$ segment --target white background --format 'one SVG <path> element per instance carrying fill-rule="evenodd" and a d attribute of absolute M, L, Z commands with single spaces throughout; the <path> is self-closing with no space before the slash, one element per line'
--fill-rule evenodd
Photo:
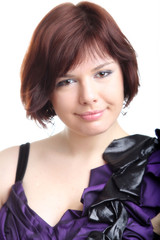
<path fill-rule="evenodd" d="M 65 1 L 43 0 L 6 0 L 0 2 L 0 150 L 11 146 L 24 143 L 28 141 L 30 142 L 47 137 L 59 131 L 63 128 L 63 124 L 56 120 L 54 129 L 51 127 L 47 130 L 42 129 L 36 125 L 35 121 L 27 120 L 25 116 L 25 112 L 21 103 L 19 94 L 20 84 L 19 72 L 22 60 L 31 38 L 33 31 L 43 16 L 55 6 Z M 120 116 L 119 122 L 129 134 L 139 133 L 154 136 L 154 128 L 160 128 L 160 115 L 159 106 L 160 98 L 159 94 L 160 90 L 160 0 L 155 0 L 93 0 L 92 2 L 97 3 L 106 9 L 114 18 L 137 52 L 139 67 L 141 87 L 137 96 L 131 105 L 126 116 Z M 77 3 L 80 1 L 69 1 L 73 3 Z"/>

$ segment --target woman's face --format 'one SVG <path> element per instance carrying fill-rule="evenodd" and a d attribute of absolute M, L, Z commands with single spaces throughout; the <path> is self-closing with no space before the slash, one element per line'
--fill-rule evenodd
<path fill-rule="evenodd" d="M 116 122 L 123 105 L 124 96 L 123 79 L 122 72 L 120 67 L 118 63 L 114 61 L 111 57 L 101 58 L 97 56 L 96 58 L 91 57 L 87 56 L 84 61 L 73 69 L 69 70 L 65 75 L 58 79 L 57 79 L 55 88 L 51 99 L 55 112 L 68 128 L 69 130 L 81 135 L 86 136 L 91 136 L 103 133 L 110 129 Z"/>

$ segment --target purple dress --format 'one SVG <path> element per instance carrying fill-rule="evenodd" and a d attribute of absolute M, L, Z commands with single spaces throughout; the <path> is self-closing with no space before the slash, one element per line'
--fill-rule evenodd
<path fill-rule="evenodd" d="M 0 211 L 0 240 L 82 240 L 86 239 L 91 240 L 104 240 L 108 239 L 113 240 L 145 240 L 158 239 L 158 236 L 154 238 L 153 233 L 153 229 L 150 220 L 152 218 L 160 212 L 160 132 L 158 129 L 156 132 L 158 138 L 151 138 L 147 136 L 139 135 L 134 135 L 115 140 L 108 146 L 103 154 L 103 157 L 107 164 L 91 170 L 89 185 L 83 192 L 81 200 L 83 204 L 83 210 L 79 211 L 70 209 L 66 211 L 58 223 L 54 226 L 49 225 L 28 206 L 27 201 L 23 187 L 22 181 L 16 181 L 11 190 L 8 200 L 3 206 Z"/>

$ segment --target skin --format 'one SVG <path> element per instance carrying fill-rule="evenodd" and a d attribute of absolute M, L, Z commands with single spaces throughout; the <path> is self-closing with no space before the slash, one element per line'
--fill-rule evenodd
<path fill-rule="evenodd" d="M 96 59 L 89 58 L 85 59 L 83 63 L 78 66 L 74 69 L 69 71 L 67 75 L 57 80 L 56 87 L 53 93 L 53 96 L 51 100 L 55 111 L 60 118 L 65 124 L 68 130 L 68 134 L 73 135 L 77 135 L 83 137 L 95 136 L 99 134 L 107 133 L 107 130 L 112 129 L 113 135 L 115 131 L 115 128 L 111 126 L 117 126 L 117 119 L 122 108 L 124 98 L 123 79 L 122 73 L 119 64 L 111 58 L 107 57 L 102 59 L 97 56 Z M 92 113 L 95 111 L 102 111 L 103 114 L 99 113 L 100 117 L 96 118 L 97 117 L 86 113 L 90 112 Z"/>
<path fill-rule="evenodd" d="M 55 89 L 51 98 L 54 109 L 57 114 L 66 125 L 65 130 L 49 138 L 32 143 L 30 149 L 29 160 L 23 182 L 23 187 L 28 200 L 28 204 L 41 218 L 51 226 L 54 226 L 59 220 L 67 209 L 73 209 L 82 210 L 82 205 L 80 199 L 84 189 L 88 186 L 90 174 L 90 170 L 106 163 L 102 158 L 102 154 L 106 147 L 114 140 L 128 135 L 119 125 L 117 119 L 122 109 L 124 96 L 123 81 L 122 73 L 118 63 L 108 56 L 105 58 L 86 56 L 83 62 L 74 68 L 69 70 L 67 76 L 63 76 L 57 80 Z M 18 156 L 19 147 L 18 146 L 5 150 L 0 153 L 0 167 L 1 171 L 0 180 L 0 201 L 2 207 L 8 197 L 11 187 L 14 183 Z"/>

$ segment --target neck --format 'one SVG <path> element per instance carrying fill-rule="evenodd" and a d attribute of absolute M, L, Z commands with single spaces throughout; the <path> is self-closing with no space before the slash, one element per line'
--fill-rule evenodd
<path fill-rule="evenodd" d="M 110 129 L 103 133 L 93 136 L 82 136 L 74 132 L 73 132 L 67 128 L 62 132 L 63 139 L 65 139 L 66 146 L 70 153 L 75 156 L 79 155 L 84 156 L 101 155 L 102 153 L 109 144 L 115 139 L 117 139 L 128 135 L 120 126 L 117 121 Z"/>

